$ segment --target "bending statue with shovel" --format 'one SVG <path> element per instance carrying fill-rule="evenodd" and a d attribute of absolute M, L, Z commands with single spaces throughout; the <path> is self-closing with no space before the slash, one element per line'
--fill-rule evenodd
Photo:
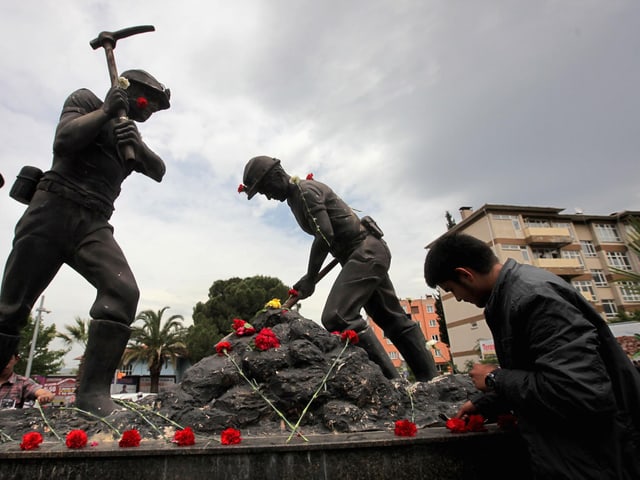
<path fill-rule="evenodd" d="M 75 90 L 65 101 L 55 134 L 52 167 L 44 174 L 34 167 L 24 167 L 11 191 L 12 197 L 28 205 L 16 227 L 13 247 L 5 267 L 0 294 L 0 369 L 5 366 L 19 341 L 20 333 L 36 300 L 53 279 L 62 264 L 66 264 L 79 273 L 97 289 L 97 295 L 90 311 L 89 337 L 84 357 L 84 372 L 76 393 L 76 407 L 104 417 L 117 408 L 110 396 L 110 385 L 130 337 L 130 324 L 134 321 L 139 297 L 139 290 L 124 254 L 115 240 L 109 221 L 123 181 L 134 171 L 160 182 L 165 172 L 165 165 L 161 158 L 145 145 L 134 122 L 144 122 L 156 111 L 170 108 L 170 92 L 152 76 L 143 70 L 127 70 L 118 77 L 112 52 L 117 40 L 138 33 L 154 29 L 149 26 L 127 28 L 117 32 L 103 32 L 90 44 L 95 48 L 104 47 L 113 85 L 103 101 L 87 89 Z"/>
<path fill-rule="evenodd" d="M 342 268 L 330 292 L 323 310 L 321 322 L 328 331 L 343 331 L 349 329 L 356 331 L 359 337 L 358 345 L 365 350 L 372 361 L 378 364 L 387 378 L 395 378 L 399 375 L 386 352 L 359 312 L 363 308 L 382 329 L 403 356 L 418 381 L 427 381 L 437 375 L 434 361 L 426 346 L 425 338 L 417 323 L 408 318 L 397 297 L 388 273 L 391 260 L 391 254 L 380 229 L 370 217 L 359 218 L 347 204 L 328 186 L 315 180 L 302 180 L 289 176 L 282 167 L 279 160 L 268 156 L 259 156 L 251 159 L 245 166 L 243 182 L 239 190 L 246 192 L 249 200 L 258 193 L 270 199 L 286 201 L 302 230 L 314 237 L 309 257 L 307 272 L 293 287 L 299 293 L 298 298 L 305 298 L 313 294 L 317 282 L 333 264 L 320 270 L 329 253 L 339 261 Z"/>

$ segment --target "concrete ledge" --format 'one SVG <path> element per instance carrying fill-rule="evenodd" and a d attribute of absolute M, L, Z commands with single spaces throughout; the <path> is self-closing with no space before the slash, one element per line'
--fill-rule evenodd
<path fill-rule="evenodd" d="M 52 480 L 60 478 L 118 480 L 125 478 L 162 480 L 169 479 L 277 479 L 281 480 L 320 479 L 390 479 L 397 480 L 425 478 L 441 480 L 456 479 L 474 480 L 487 478 L 525 478 L 526 455 L 520 437 L 513 433 L 507 433 L 491 428 L 487 433 L 453 434 L 443 428 L 422 429 L 414 438 L 397 437 L 391 432 L 370 432 L 364 433 L 308 436 L 309 442 L 296 438 L 286 445 L 286 436 L 246 437 L 239 445 L 223 446 L 215 439 L 196 437 L 196 446 L 181 447 L 162 441 L 144 440 L 138 448 L 119 448 L 115 442 L 72 451 L 59 442 L 45 442 L 35 451 L 21 451 L 17 442 L 0 447 L 0 479 Z M 509 459 L 509 467 L 495 458 Z"/>

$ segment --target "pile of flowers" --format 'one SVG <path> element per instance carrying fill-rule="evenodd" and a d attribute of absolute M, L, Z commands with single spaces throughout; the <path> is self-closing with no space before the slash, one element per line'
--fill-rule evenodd
<path fill-rule="evenodd" d="M 458 418 L 449 418 L 446 422 L 446 427 L 453 433 L 483 432 L 488 430 L 485 426 L 485 419 L 482 415 L 476 414 L 478 415 L 469 415 L 466 419 Z"/>

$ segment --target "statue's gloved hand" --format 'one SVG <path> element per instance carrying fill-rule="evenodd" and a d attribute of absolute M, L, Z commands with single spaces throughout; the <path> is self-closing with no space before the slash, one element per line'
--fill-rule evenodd
<path fill-rule="evenodd" d="M 315 280 L 311 279 L 305 274 L 300 280 L 293 285 L 293 289 L 298 290 L 298 298 L 301 299 L 307 298 L 313 294 L 315 290 Z"/>
<path fill-rule="evenodd" d="M 130 144 L 134 146 L 134 147 L 140 144 L 142 141 L 139 131 L 135 123 L 131 120 L 122 120 L 124 121 L 117 122 L 114 126 L 114 133 L 116 140 L 117 144 L 119 147 L 125 144 Z"/>
<path fill-rule="evenodd" d="M 129 103 L 128 96 L 125 90 L 117 86 L 111 88 L 107 94 L 101 109 L 110 117 L 117 117 L 121 109 L 128 113 Z"/>

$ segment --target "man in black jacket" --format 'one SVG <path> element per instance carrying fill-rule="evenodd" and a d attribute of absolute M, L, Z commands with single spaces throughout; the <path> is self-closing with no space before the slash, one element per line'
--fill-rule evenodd
<path fill-rule="evenodd" d="M 142 140 L 135 122 L 145 122 L 154 112 L 169 108 L 169 91 L 152 76 L 143 70 L 129 70 L 121 74 L 120 85 L 109 90 L 104 102 L 88 89 L 75 90 L 65 101 L 55 135 L 51 169 L 43 174 L 36 167 L 25 167 L 29 175 L 17 181 L 30 180 L 32 189 L 18 183 L 12 189 L 13 197 L 29 205 L 16 226 L 12 250 L 5 267 L 0 294 L 0 367 L 5 368 L 18 343 L 21 331 L 36 300 L 52 280 L 62 265 L 67 264 L 91 283 L 98 291 L 90 312 L 89 338 L 84 356 L 84 370 L 76 395 L 76 405 L 97 415 L 108 415 L 116 406 L 110 397 L 110 385 L 130 336 L 130 324 L 134 321 L 139 295 L 138 287 L 124 255 L 114 238 L 110 218 L 123 181 L 134 171 L 160 182 L 165 172 L 165 163 Z M 128 117 L 120 117 L 121 110 L 128 112 Z"/>
<path fill-rule="evenodd" d="M 640 473 L 640 375 L 618 343 L 603 319 L 575 289 L 559 277 L 536 267 L 520 264 L 511 259 L 501 264 L 489 246 L 480 240 L 465 234 L 449 233 L 434 242 L 427 255 L 424 269 L 427 284 L 450 293 L 459 301 L 465 301 L 484 309 L 486 321 L 492 333 L 500 366 L 477 364 L 470 373 L 473 383 L 480 392 L 462 405 L 456 416 L 461 419 L 478 412 L 489 418 L 511 411 L 516 415 L 520 432 L 528 444 L 533 474 L 538 479 L 639 479 Z"/>

